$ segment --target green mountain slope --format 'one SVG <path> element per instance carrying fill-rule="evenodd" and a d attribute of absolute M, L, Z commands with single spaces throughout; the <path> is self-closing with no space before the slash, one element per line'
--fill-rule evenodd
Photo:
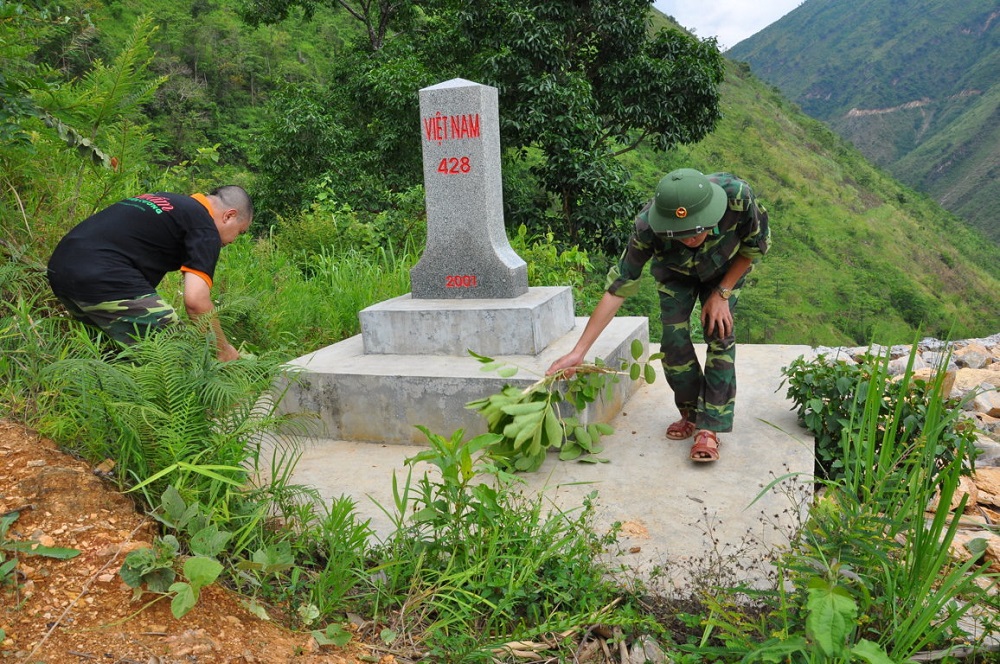
<path fill-rule="evenodd" d="M 663 171 L 686 164 L 706 171 L 731 170 L 752 182 L 770 212 L 774 248 L 752 275 L 753 286 L 745 290 L 738 309 L 743 338 L 753 342 L 830 344 L 851 343 L 908 343 L 919 326 L 923 335 L 962 337 L 983 336 L 1000 331 L 1000 316 L 995 299 L 1000 287 L 1000 249 L 923 194 L 915 192 L 869 162 L 858 150 L 787 101 L 780 92 L 758 80 L 745 65 L 731 62 L 723 92 L 724 118 L 717 130 L 700 144 L 664 155 L 646 152 L 629 157 L 638 184 L 649 191 Z"/>
<path fill-rule="evenodd" d="M 903 181 L 927 193 L 983 231 L 990 238 L 1000 243 L 1000 225 L 991 209 L 1000 194 L 998 151 L 1000 100 L 1000 6 L 987 2 L 954 3 L 947 0 L 808 0 L 779 21 L 726 51 L 729 58 L 749 62 L 757 76 L 779 88 L 808 114 L 823 121 Z"/>

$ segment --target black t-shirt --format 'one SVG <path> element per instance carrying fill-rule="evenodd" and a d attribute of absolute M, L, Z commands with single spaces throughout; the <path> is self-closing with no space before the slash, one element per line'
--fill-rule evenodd
<path fill-rule="evenodd" d="M 211 282 L 222 245 L 218 230 L 207 208 L 195 198 L 171 193 L 155 193 L 133 197 L 117 203 L 91 216 L 72 229 L 58 244 L 48 264 L 48 276 L 54 293 L 88 303 L 137 297 L 153 292 L 166 273 L 182 268 L 202 274 Z"/>

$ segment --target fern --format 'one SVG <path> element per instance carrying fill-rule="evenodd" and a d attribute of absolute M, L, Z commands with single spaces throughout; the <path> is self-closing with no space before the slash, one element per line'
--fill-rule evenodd
<path fill-rule="evenodd" d="M 141 119 L 142 106 L 152 99 L 156 89 L 166 81 L 166 76 L 150 77 L 149 65 L 154 57 L 148 43 L 156 28 L 150 16 L 142 16 L 136 22 L 130 35 L 109 65 L 98 58 L 83 78 L 71 83 L 47 89 L 38 95 L 38 101 L 42 107 L 83 134 L 95 139 L 105 125 L 123 118 Z"/>
<path fill-rule="evenodd" d="M 259 440 L 283 421 L 274 411 L 274 404 L 261 399 L 283 369 L 277 360 L 257 359 L 220 364 L 214 357 L 210 338 L 191 327 L 178 327 L 170 332 L 158 334 L 120 351 L 109 363 L 97 358 L 66 358 L 53 363 L 43 372 L 48 392 L 59 397 L 51 399 L 49 416 L 40 429 L 83 441 L 79 454 L 95 462 L 108 457 L 115 462 L 117 482 L 124 488 L 162 474 L 143 490 L 149 495 L 159 495 L 171 483 L 189 500 L 218 499 L 230 490 L 221 485 L 242 486 L 249 482 L 251 473 L 259 468 Z M 198 472 L 198 468 L 213 468 L 210 474 Z"/>

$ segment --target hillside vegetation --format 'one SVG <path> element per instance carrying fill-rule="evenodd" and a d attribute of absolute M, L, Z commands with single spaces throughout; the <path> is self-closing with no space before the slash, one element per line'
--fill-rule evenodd
<path fill-rule="evenodd" d="M 226 298 L 271 303 L 240 314 L 245 339 L 259 348 L 280 343 L 296 355 L 357 332 L 356 309 L 407 291 L 406 270 L 422 246 L 422 192 L 418 173 L 409 168 L 419 144 L 417 116 L 412 116 L 412 132 L 405 130 L 420 82 L 435 82 L 404 47 L 407 32 L 396 33 L 392 45 L 403 57 L 351 47 L 366 34 L 345 13 L 317 7 L 311 18 L 294 11 L 277 23 L 251 29 L 228 3 L 129 1 L 107 5 L 80 4 L 70 21 L 34 23 L 36 33 L 5 41 L 7 67 L 38 65 L 34 71 L 11 71 L 36 86 L 33 97 L 87 134 L 89 143 L 74 145 L 34 118 L 21 123 L 29 132 L 0 150 L 0 217 L 8 255 L 40 267 L 60 233 L 91 211 L 140 190 L 200 191 L 227 180 L 247 185 L 260 203 L 257 245 L 225 251 L 218 281 Z M 730 170 L 751 181 L 772 216 L 773 250 L 753 274 L 737 311 L 742 342 L 830 344 L 911 342 L 917 334 L 973 338 L 1000 330 L 995 294 L 1000 286 L 1000 250 L 932 202 L 868 163 L 859 152 L 752 75 L 746 66 L 728 62 L 720 89 L 722 120 L 701 142 L 657 152 L 647 144 L 618 158 L 630 174 L 634 211 L 665 171 L 684 165 L 708 171 Z M 537 193 L 529 159 L 505 155 L 505 210 L 511 238 L 528 225 L 517 245 L 530 265 L 531 285 L 576 284 L 578 314 L 586 315 L 600 291 L 606 266 L 615 256 L 592 246 L 588 259 L 580 260 L 559 220 L 560 205 L 538 215 L 531 212 L 548 199 Z M 389 90 L 409 106 L 369 108 L 363 118 L 332 114 L 340 86 L 360 86 L 371 95 Z M 372 281 L 393 286 L 353 298 L 340 292 L 358 262 L 378 271 L 385 255 L 393 277 Z M 658 338 L 654 286 L 649 279 L 644 291 L 626 306 L 625 313 L 651 316 L 652 336 Z M 604 245 L 623 241 L 632 214 L 604 212 Z M 317 282 L 316 276 L 350 254 L 334 287 Z M 367 76 L 362 68 L 386 61 L 393 65 Z M 366 144 L 372 127 L 388 145 Z M 281 315 L 286 303 L 298 303 L 294 315 Z M 266 204 L 277 199 L 287 206 L 278 212 Z M 671 25 L 665 17 L 655 14 L 654 25 Z M 405 160 L 392 160 L 400 150 L 411 152 Z M 47 82 L 61 77 L 68 82 L 58 87 Z"/>
<path fill-rule="evenodd" d="M 825 122 L 874 161 L 911 186 L 926 193 L 982 231 L 995 242 L 1000 242 L 1000 228 L 993 210 L 1000 191 L 1000 59 L 1000 12 L 994 3 L 956 3 L 945 0 L 808 0 L 777 22 L 731 48 L 726 56 L 750 63 L 755 74 L 779 88 L 808 114 Z"/>
<path fill-rule="evenodd" d="M 673 583 L 673 560 L 655 565 L 648 585 L 622 549 L 623 524 L 597 530 L 597 486 L 578 506 L 551 510 L 550 495 L 531 495 L 507 470 L 532 467 L 552 444 L 563 460 L 596 448 L 609 425 L 555 415 L 556 405 L 597 400 L 612 376 L 597 362 L 471 403 L 501 431 L 475 436 L 420 427 L 427 445 L 391 477 L 392 499 L 378 506 L 393 526 L 383 538 L 347 494 L 332 499 L 292 478 L 319 431 L 311 417 L 280 411 L 275 386 L 297 378 L 289 360 L 358 333 L 358 310 L 407 292 L 426 237 L 416 90 L 460 74 L 500 89 L 507 233 L 534 286 L 572 284 L 580 314 L 588 314 L 639 204 L 666 170 L 679 166 L 733 170 L 751 181 L 771 215 L 775 248 L 752 276 L 738 312 L 741 341 L 826 344 L 911 342 L 916 335 L 971 337 L 996 332 L 1000 250 L 932 202 L 870 165 L 857 150 L 718 52 L 715 42 L 668 30 L 650 36 L 644 0 L 402 0 L 218 0 L 28 0 L 0 5 L 0 415 L 21 422 L 87 463 L 147 514 L 154 546 L 113 553 L 93 587 L 95 550 L 77 558 L 79 577 L 48 572 L 83 550 L 48 545 L 49 536 L 73 536 L 34 510 L 16 508 L 0 517 L 0 652 L 29 662 L 50 634 L 87 635 L 74 656 L 145 660 L 155 651 L 113 644 L 118 615 L 81 600 L 121 582 L 136 592 L 124 623 L 165 647 L 163 620 L 187 636 L 176 656 L 211 634 L 184 620 L 193 609 L 213 611 L 220 636 L 271 637 L 210 600 L 215 584 L 237 591 L 249 610 L 312 639 L 301 660 L 339 658 L 334 649 L 359 640 L 368 660 L 454 664 L 530 661 L 840 661 L 901 662 L 980 644 L 958 621 L 991 605 L 982 538 L 971 541 L 965 562 L 953 560 L 960 521 L 948 507 L 976 457 L 975 427 L 945 388 L 943 370 L 931 381 L 889 378 L 889 357 L 829 368 L 824 357 L 782 369 L 810 432 L 824 436 L 833 420 L 844 435 L 825 439 L 816 476 L 786 473 L 760 488 L 789 500 L 781 514 L 764 514 L 736 543 L 718 540 L 714 505 L 704 504 L 704 555 L 688 550 L 676 563 L 692 573 L 692 584 Z M 62 233 L 94 210 L 143 191 L 204 191 L 223 182 L 246 185 L 257 201 L 256 228 L 224 247 L 213 285 L 214 311 L 125 347 L 69 318 L 46 284 L 45 262 Z M 216 316 L 241 357 L 220 363 L 207 317 Z M 27 505 L 37 488 L 34 475 L 15 474 L 10 505 Z M 657 293 L 648 279 L 626 312 L 653 315 Z M 787 536 L 787 542 L 756 557 L 757 527 Z M 182 282 L 171 272 L 158 289 L 183 314 Z M 636 342 L 627 375 L 656 377 Z M 11 468 L 46 470 L 14 449 Z M 74 608 L 103 625 L 98 633 L 71 619 Z M 768 578 L 748 588 L 745 572 L 759 564 Z M 480 356 L 484 368 L 509 377 L 510 367 Z M 119 539 L 136 535 L 107 514 Z M 992 634 L 997 619 L 984 617 L 976 633 Z M 88 579 L 66 598 L 67 578 Z"/>

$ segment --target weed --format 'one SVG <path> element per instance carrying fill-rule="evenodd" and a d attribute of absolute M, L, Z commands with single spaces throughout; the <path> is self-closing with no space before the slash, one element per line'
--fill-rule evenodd
<path fill-rule="evenodd" d="M 929 520 L 924 511 L 935 491 L 940 493 L 940 505 L 948 505 L 969 462 L 969 449 L 961 443 L 942 452 L 941 434 L 953 427 L 959 415 L 947 408 L 941 395 L 943 372 L 928 384 L 920 437 L 914 437 L 911 424 L 903 421 L 913 413 L 897 401 L 887 415 L 884 409 L 895 389 L 888 377 L 888 356 L 873 364 L 863 397 L 856 400 L 841 441 L 842 470 L 837 479 L 819 480 L 825 491 L 789 548 L 776 562 L 779 580 L 771 591 L 754 595 L 758 603 L 754 620 L 732 606 L 729 590 L 705 600 L 710 610 L 701 642 L 687 650 L 725 659 L 736 657 L 746 660 L 847 661 L 860 658 L 872 662 L 907 661 L 925 647 L 949 645 L 962 615 L 986 596 L 975 580 L 984 573 L 973 559 L 954 565 L 949 554 L 965 499 L 953 513 L 942 508 Z M 911 378 L 908 369 L 899 392 L 904 395 Z M 958 596 L 969 603 L 956 603 Z"/>
<path fill-rule="evenodd" d="M 486 451 L 500 436 L 488 433 L 466 440 L 461 429 L 447 438 L 425 430 L 430 448 L 407 461 L 410 466 L 422 461 L 436 466 L 435 480 L 429 474 L 395 483 L 395 512 L 385 507 L 399 527 L 374 554 L 382 556 L 379 579 L 374 587 L 382 616 L 398 612 L 398 622 L 389 625 L 400 639 L 406 639 L 415 628 L 424 630 L 427 655 L 439 661 L 489 661 L 504 643 L 560 632 L 576 633 L 579 626 L 603 620 L 631 625 L 642 620 L 619 610 L 601 613 L 620 593 L 607 579 L 608 568 L 599 560 L 608 542 L 595 535 L 591 526 L 593 507 L 589 499 L 578 511 L 561 511 L 548 504 L 544 495 L 528 497 L 520 490 L 520 481 L 496 466 Z M 567 638 L 551 645 L 553 649 L 565 648 L 571 639 Z"/>
<path fill-rule="evenodd" d="M 957 414 L 942 421 L 943 429 L 935 434 L 936 453 L 945 464 L 953 454 L 969 454 L 975 439 L 975 429 L 960 412 L 960 402 L 945 395 L 933 394 L 933 384 L 921 379 L 890 381 L 877 381 L 878 361 L 869 354 L 858 365 L 820 355 L 811 361 L 800 357 L 781 370 L 785 378 L 780 386 L 788 385 L 787 395 L 796 406 L 800 422 L 815 436 L 816 474 L 835 480 L 842 476 L 851 460 L 844 457 L 845 448 L 843 444 L 845 437 L 857 437 L 862 433 L 859 412 L 867 407 L 874 408 L 877 417 L 867 422 L 868 426 L 885 432 L 888 426 L 895 426 L 892 434 L 898 444 L 918 443 L 927 431 L 929 410 L 934 407 L 934 399 L 941 399 L 946 409 Z M 880 444 L 873 436 L 876 453 Z M 879 389 L 869 390 L 874 383 Z"/>
<path fill-rule="evenodd" d="M 8 538 L 9 527 L 20 517 L 20 512 L 14 511 L 0 516 L 0 552 L 5 551 L 12 552 L 16 554 L 39 556 L 61 560 L 70 559 L 80 554 L 79 550 L 69 548 L 46 546 L 34 541 L 21 541 Z"/>
<path fill-rule="evenodd" d="M 176 581 L 175 567 L 182 548 L 180 540 L 172 533 L 156 539 L 152 548 L 137 549 L 128 553 L 119 572 L 123 581 L 135 591 L 134 600 L 141 596 L 144 586 L 147 591 L 164 595 L 172 595 L 171 609 L 174 616 L 179 619 L 196 605 L 202 588 L 215 582 L 224 569 L 222 564 L 215 558 L 225 551 L 232 533 L 219 530 L 199 504 L 186 505 L 175 487 L 169 486 L 161 497 L 161 511 L 154 512 L 154 517 L 181 535 L 193 555 L 185 559 L 182 568 L 184 581 Z"/>
<path fill-rule="evenodd" d="M 18 568 L 19 562 L 19 556 L 38 556 L 60 560 L 67 560 L 75 557 L 80 554 L 79 550 L 68 548 L 47 546 L 35 541 L 24 541 L 12 539 L 8 535 L 10 527 L 20 516 L 20 511 L 11 511 L 0 516 L 0 593 L 5 594 L 9 591 L 15 594 L 20 592 L 20 580 Z M 4 638 L 4 631 L 0 628 L 0 643 Z M 6 554 L 12 554 L 9 559 Z"/>

